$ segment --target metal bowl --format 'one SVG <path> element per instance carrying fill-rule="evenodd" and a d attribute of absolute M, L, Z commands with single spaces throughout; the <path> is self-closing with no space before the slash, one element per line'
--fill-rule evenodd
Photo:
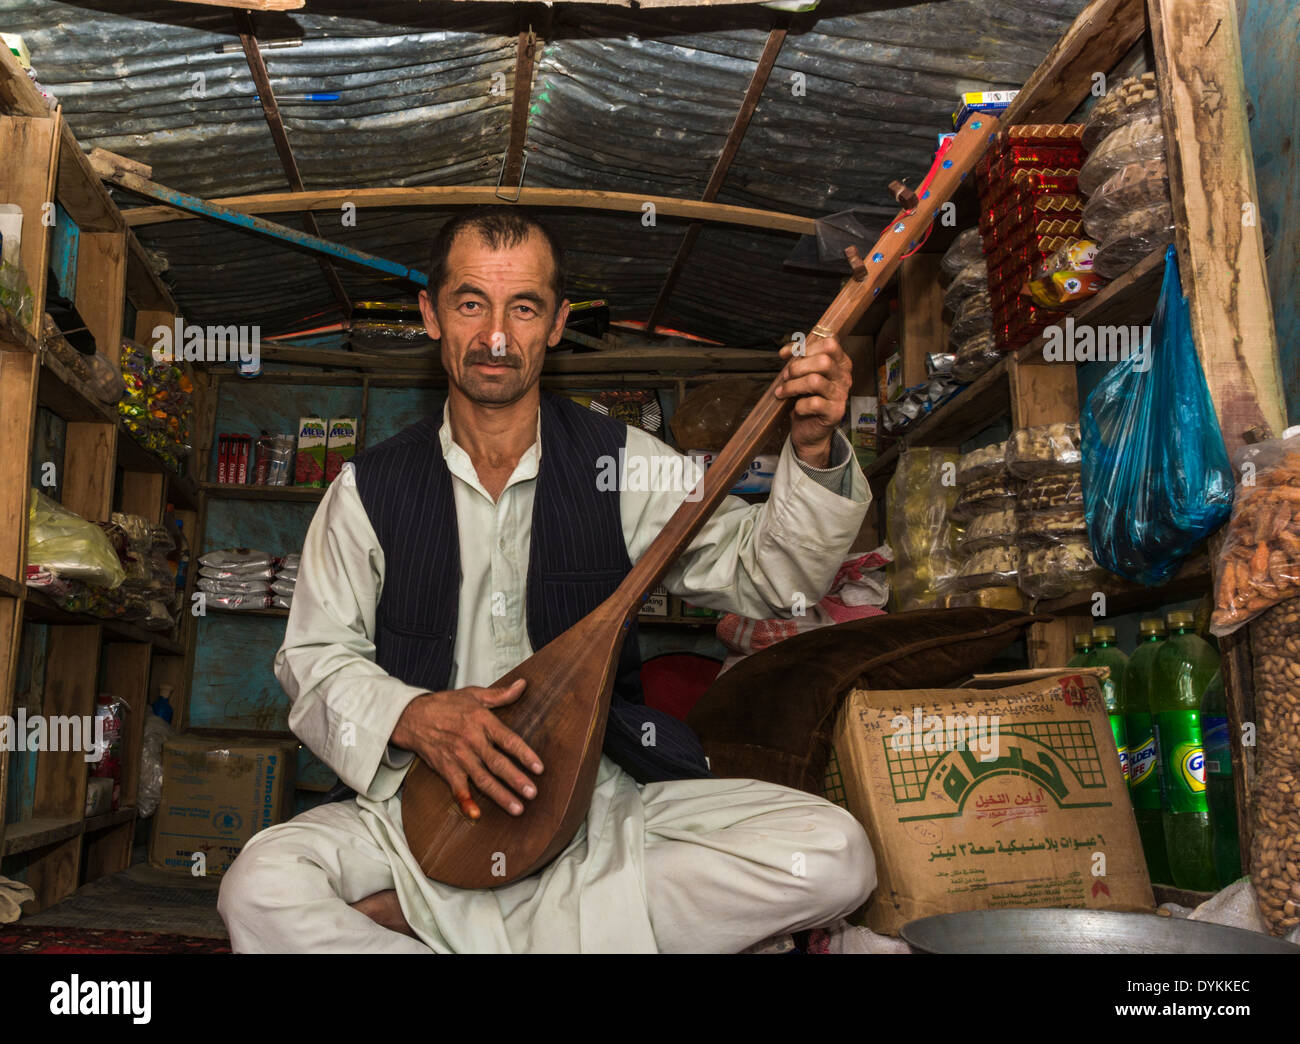
<path fill-rule="evenodd" d="M 1300 947 L 1268 935 L 1211 923 L 1140 913 L 1066 909 L 1007 909 L 964 912 L 932 916 L 909 922 L 899 932 L 913 952 L 944 954 L 1283 954 L 1300 955 Z"/>

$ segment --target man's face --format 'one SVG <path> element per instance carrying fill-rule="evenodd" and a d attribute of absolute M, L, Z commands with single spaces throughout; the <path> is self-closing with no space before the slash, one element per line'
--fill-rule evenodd
<path fill-rule="evenodd" d="M 557 303 L 551 285 L 553 259 L 545 240 L 535 233 L 516 246 L 494 251 L 484 244 L 477 230 L 469 227 L 455 238 L 446 263 L 446 277 L 435 302 L 426 290 L 418 296 L 425 327 L 431 338 L 441 339 L 441 358 L 450 382 L 473 402 L 488 405 L 505 405 L 517 401 L 539 381 L 546 348 L 558 344 L 570 309 L 567 300 Z"/>

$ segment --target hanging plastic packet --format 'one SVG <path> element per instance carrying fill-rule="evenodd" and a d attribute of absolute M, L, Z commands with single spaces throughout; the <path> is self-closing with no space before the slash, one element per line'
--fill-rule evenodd
<path fill-rule="evenodd" d="M 1104 568 L 1150 587 L 1164 583 L 1181 561 L 1228 518 L 1234 496 L 1230 462 L 1191 333 L 1188 303 L 1181 290 L 1176 250 L 1171 245 L 1166 252 L 1164 282 L 1155 313 L 1149 347 L 1116 364 L 1090 395 L 1081 417 L 1084 496 L 1089 537 L 1097 562 Z"/>

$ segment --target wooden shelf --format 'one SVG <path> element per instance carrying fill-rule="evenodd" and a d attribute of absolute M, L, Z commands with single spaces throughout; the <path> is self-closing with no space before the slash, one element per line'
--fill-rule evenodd
<path fill-rule="evenodd" d="M 9 824 L 5 829 L 2 855 L 8 856 L 48 846 L 76 836 L 82 832 L 84 820 L 80 817 L 44 818 L 31 819 Z"/>
<path fill-rule="evenodd" d="M 1156 884 L 1152 883 L 1152 888 L 1157 906 L 1169 902 L 1184 906 L 1194 908 L 1214 897 L 1215 892 L 1190 891 L 1178 888 L 1172 885 Z"/>
<path fill-rule="evenodd" d="M 19 582 L 8 577 L 0 576 L 0 595 L 3 595 L 15 598 L 23 598 L 26 592 L 26 585 Z"/>
<path fill-rule="evenodd" d="M 210 496 L 223 499 L 236 499 L 305 502 L 318 501 L 327 493 L 327 488 L 299 486 L 264 486 L 209 482 L 201 482 L 198 487 L 202 492 Z"/>
<path fill-rule="evenodd" d="M 1189 558 L 1175 575 L 1163 585 L 1150 588 L 1127 582 L 1116 576 L 1101 585 L 1054 599 L 1039 600 L 1034 606 L 1034 613 L 1066 616 L 1075 615 L 1091 615 L 1094 593 L 1099 590 L 1106 595 L 1106 616 L 1111 617 L 1154 609 L 1167 604 L 1198 598 L 1210 588 L 1211 580 L 1208 556 L 1202 551 Z"/>
<path fill-rule="evenodd" d="M 281 608 L 247 609 L 230 609 L 222 606 L 209 604 L 205 607 L 207 612 L 216 612 L 233 616 L 258 617 L 270 617 L 287 619 L 290 610 Z"/>
<path fill-rule="evenodd" d="M 135 806 L 128 806 L 114 811 L 86 819 L 84 823 L 84 831 L 88 833 L 117 825 L 135 818 L 136 812 Z"/>
<path fill-rule="evenodd" d="M 0 308 L 0 350 L 27 352 L 35 354 L 39 352 L 39 342 L 26 329 L 21 326 L 16 318 L 6 309 Z"/>
<path fill-rule="evenodd" d="M 692 626 L 715 627 L 720 617 L 709 618 L 670 616 L 637 616 L 637 624 L 651 623 L 659 625 Z"/>
<path fill-rule="evenodd" d="M 38 589 L 28 587 L 25 616 L 29 621 L 68 625 L 97 625 L 103 627 L 106 632 L 121 640 L 150 644 L 161 651 L 179 655 L 185 651 L 179 642 L 159 632 L 152 631 L 120 619 L 95 616 L 91 614 L 70 612 L 61 609 L 49 595 Z"/>

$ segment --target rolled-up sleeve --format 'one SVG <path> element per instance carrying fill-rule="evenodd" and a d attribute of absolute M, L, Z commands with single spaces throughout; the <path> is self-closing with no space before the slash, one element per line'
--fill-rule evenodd
<path fill-rule="evenodd" d="M 347 465 L 320 502 L 306 536 L 284 641 L 274 660 L 275 674 L 291 701 L 289 728 L 349 786 L 373 800 L 384 800 L 397 792 L 413 755 L 389 745 L 391 734 L 407 704 L 425 691 L 388 675 L 375 661 L 375 617 L 384 575 L 383 552 L 358 495 L 351 467 Z"/>
<path fill-rule="evenodd" d="M 781 452 L 770 495 L 763 505 L 751 505 L 736 497 L 727 497 L 666 575 L 664 583 L 668 590 L 697 604 L 754 618 L 789 616 L 795 608 L 814 604 L 825 594 L 860 529 L 871 499 L 869 486 L 846 444 L 833 449 L 831 469 L 810 469 L 798 461 L 788 438 Z M 687 491 L 655 490 L 634 492 L 625 488 L 621 495 L 624 532 L 630 559 L 637 562 L 684 499 Z M 628 428 L 627 455 L 677 455 L 674 450 L 640 430 Z"/>

